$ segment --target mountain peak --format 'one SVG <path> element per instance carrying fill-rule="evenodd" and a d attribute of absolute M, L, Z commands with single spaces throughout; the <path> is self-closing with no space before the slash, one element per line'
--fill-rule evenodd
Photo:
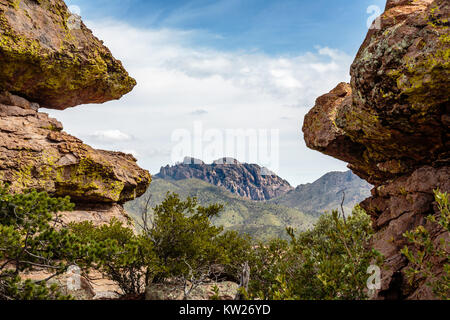
<path fill-rule="evenodd" d="M 163 179 L 182 180 L 195 178 L 226 189 L 245 198 L 256 200 L 268 200 L 282 195 L 294 189 L 287 181 L 281 178 L 271 171 L 256 164 L 242 163 L 233 158 L 226 157 L 218 159 L 211 164 L 206 164 L 201 160 L 189 157 L 186 157 L 183 162 L 172 166 L 162 167 L 159 173 L 154 177 Z"/>
<path fill-rule="evenodd" d="M 344 172 L 329 172 L 314 182 L 297 186 L 297 188 L 278 198 L 272 200 L 272 202 L 289 207 L 295 208 L 307 213 L 321 213 L 340 208 L 342 200 L 344 200 L 343 206 L 346 213 L 350 213 L 354 206 L 370 195 L 371 185 L 357 176 L 351 170 Z"/>

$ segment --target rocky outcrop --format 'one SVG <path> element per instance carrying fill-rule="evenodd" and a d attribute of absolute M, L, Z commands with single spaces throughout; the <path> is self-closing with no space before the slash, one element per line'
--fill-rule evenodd
<path fill-rule="evenodd" d="M 12 92 L 47 108 L 62 109 L 88 103 L 102 103 L 113 99 L 117 99 L 132 90 L 136 83 L 128 74 L 120 62 L 114 58 L 109 50 L 92 33 L 83 23 L 79 17 L 71 14 L 62 0 L 0 0 L 0 88 L 6 91 Z"/>
<path fill-rule="evenodd" d="M 135 198 L 136 193 L 141 194 L 145 191 L 149 181 L 149 174 L 144 170 L 138 167 L 133 156 L 117 152 L 96 150 L 82 143 L 82 141 L 64 132 L 61 123 L 45 114 L 31 109 L 25 109 L 21 107 L 0 104 L 0 177 L 2 181 L 8 183 L 13 191 L 18 192 L 28 189 L 44 190 L 59 196 L 68 196 L 78 202 L 122 203 Z"/>
<path fill-rule="evenodd" d="M 20 1 L 0 0 L 0 182 L 9 184 L 13 192 L 35 189 L 57 196 L 70 196 L 77 206 L 75 213 L 63 213 L 65 221 L 90 220 L 97 224 L 108 222 L 113 216 L 125 222 L 127 218 L 121 204 L 143 194 L 148 187 L 151 179 L 148 172 L 138 167 L 134 156 L 118 152 L 96 150 L 85 144 L 79 139 L 64 132 L 62 124 L 39 111 L 40 107 L 63 109 L 83 103 L 99 103 L 119 98 L 134 87 L 135 82 L 124 69 L 119 61 L 114 59 L 109 50 L 79 20 L 75 21 L 62 0 L 24 0 Z"/>
<path fill-rule="evenodd" d="M 85 144 L 79 139 L 64 132 L 61 123 L 45 114 L 35 110 L 36 105 L 22 98 L 9 94 L 0 98 L 1 102 L 15 102 L 16 105 L 7 105 L 0 103 L 0 180 L 10 185 L 12 191 L 19 192 L 29 189 L 35 189 L 48 192 L 57 196 L 70 196 L 74 202 L 85 207 L 89 204 L 93 206 L 91 211 L 111 211 L 116 203 L 123 203 L 144 193 L 150 182 L 150 174 L 136 165 L 136 160 L 133 156 L 117 152 L 96 150 Z M 103 204 L 111 208 L 98 210 L 98 206 Z"/>
<path fill-rule="evenodd" d="M 386 256 L 386 261 L 379 298 L 432 298 L 431 294 L 426 285 L 426 280 L 409 285 L 404 272 L 408 266 L 407 259 L 400 254 L 400 249 L 407 244 L 402 233 L 425 223 L 425 216 L 438 213 L 433 201 L 433 189 L 439 189 L 444 192 L 450 192 L 450 140 L 450 105 L 449 101 L 450 85 L 450 73 L 449 2 L 444 0 L 388 0 L 385 11 L 381 17 L 375 21 L 356 57 L 351 69 L 351 84 L 342 83 L 329 93 L 317 99 L 315 107 L 305 117 L 303 130 L 306 143 L 309 147 L 347 162 L 354 173 L 375 185 L 371 197 L 362 203 L 363 208 L 372 216 L 377 233 L 373 246 Z M 435 239 L 442 237 L 442 230 L 427 222 L 426 226 Z M 442 270 L 442 263 L 433 261 L 437 271 Z"/>
<path fill-rule="evenodd" d="M 183 163 L 172 166 L 162 167 L 159 173 L 154 177 L 165 179 L 182 180 L 195 178 L 210 183 L 214 185 L 223 187 L 230 191 L 243 197 L 255 200 L 268 200 L 284 194 L 293 189 L 287 181 L 279 177 L 265 168 L 263 168 L 256 164 L 241 163 L 234 159 L 230 158 L 225 158 L 219 159 L 210 164 L 205 164 L 203 161 L 188 157 L 184 159 Z"/>
<path fill-rule="evenodd" d="M 107 203 L 103 204 L 97 203 L 78 203 L 75 209 L 71 211 L 67 212 L 59 212 L 58 215 L 62 223 L 66 225 L 72 222 L 77 223 L 85 221 L 89 221 L 93 223 L 93 225 L 98 226 L 107 224 L 113 219 L 114 219 L 120 222 L 124 225 L 133 225 L 132 219 L 129 214 L 124 208 L 121 204 L 113 203 Z"/>

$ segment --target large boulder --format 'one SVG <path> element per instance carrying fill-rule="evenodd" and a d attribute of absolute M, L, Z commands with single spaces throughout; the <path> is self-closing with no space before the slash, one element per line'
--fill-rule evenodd
<path fill-rule="evenodd" d="M 443 238 L 443 231 L 434 224 L 426 223 L 424 218 L 431 214 L 438 214 L 433 197 L 433 189 L 450 192 L 450 140 L 450 102 L 450 43 L 449 24 L 450 8 L 448 0 L 389 0 L 382 16 L 374 22 L 351 67 L 351 84 L 341 84 L 329 93 L 317 99 L 315 107 L 306 115 L 303 128 L 305 140 L 309 147 L 347 162 L 356 174 L 375 185 L 371 197 L 362 203 L 363 208 L 372 216 L 377 233 L 372 245 L 386 256 L 386 261 L 379 298 L 431 298 L 432 294 L 426 284 L 426 280 L 411 284 L 406 280 L 405 271 L 409 266 L 405 257 L 399 252 L 407 243 L 402 233 L 424 224 L 434 239 Z M 442 268 L 442 262 L 434 262 L 438 274 Z"/>
<path fill-rule="evenodd" d="M 309 147 L 328 154 L 350 163 L 354 172 L 375 184 L 412 172 L 418 167 L 436 162 L 445 162 L 449 157 L 448 129 L 450 122 L 449 111 L 450 71 L 450 39 L 448 29 L 449 1 L 424 1 L 388 1 L 386 11 L 369 32 L 351 68 L 351 87 L 342 83 L 328 94 L 318 99 L 315 107 L 305 118 L 304 127 L 305 139 Z M 345 95 L 339 98 L 339 93 L 345 86 Z M 317 130 L 317 123 L 322 123 L 323 129 Z M 317 141 L 321 137 L 328 134 L 328 138 Z"/>
<path fill-rule="evenodd" d="M 114 58 L 108 48 L 103 45 L 82 22 L 79 17 L 70 13 L 63 0 L 0 0 L 0 91 L 9 91 L 35 102 L 46 108 L 63 109 L 81 104 L 94 103 L 100 103 L 119 98 L 132 90 L 136 83 L 134 79 L 130 77 L 120 62 Z"/>

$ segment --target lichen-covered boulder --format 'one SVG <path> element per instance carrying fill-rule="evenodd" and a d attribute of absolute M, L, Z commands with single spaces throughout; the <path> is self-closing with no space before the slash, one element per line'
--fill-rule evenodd
<path fill-rule="evenodd" d="M 360 204 L 372 217 L 377 234 L 371 244 L 387 258 L 382 274 L 382 286 L 377 298 L 392 299 L 431 299 L 433 295 L 425 278 L 410 284 L 404 272 L 409 267 L 408 260 L 399 252 L 407 243 L 403 233 L 424 224 L 434 242 L 450 238 L 437 224 L 427 223 L 424 218 L 428 215 L 440 215 L 434 201 L 433 190 L 439 189 L 443 192 L 450 192 L 450 36 L 449 28 L 450 2 L 446 0 L 388 0 L 385 12 L 373 24 L 351 67 L 351 85 L 341 84 L 329 93 L 317 99 L 315 107 L 305 116 L 303 130 L 306 143 L 309 147 L 347 162 L 354 173 L 375 185 L 371 197 Z M 443 262 L 427 260 L 432 263 L 437 274 L 443 270 Z"/>
<path fill-rule="evenodd" d="M 352 139 L 366 146 L 366 158 L 374 160 L 380 172 L 381 180 L 398 176 L 412 171 L 420 166 L 447 159 L 449 155 L 448 129 L 449 125 L 450 61 L 450 39 L 448 18 L 450 14 L 449 2 L 444 0 L 422 0 L 420 1 L 388 1 L 387 9 L 378 22 L 380 29 L 374 28 L 370 31 L 351 68 L 353 96 L 353 104 L 347 109 L 342 111 L 342 118 L 340 125 Z"/>
<path fill-rule="evenodd" d="M 1 101 L 8 100 L 0 97 L 0 181 L 10 184 L 12 191 L 18 192 L 28 189 L 36 189 L 60 196 L 70 196 L 74 202 L 101 203 L 123 203 L 143 194 L 151 182 L 150 173 L 136 165 L 136 160 L 132 155 L 116 152 L 97 150 L 85 144 L 80 140 L 64 132 L 61 123 L 45 114 L 28 107 L 34 105 L 21 98 L 17 97 L 12 100 L 23 101 L 22 106 L 4 105 Z"/>
<path fill-rule="evenodd" d="M 356 142 L 352 141 L 345 131 L 339 128 L 338 124 L 340 120 L 338 117 L 340 110 L 352 105 L 352 93 L 351 86 L 346 83 L 340 83 L 337 87 L 330 91 L 329 93 L 317 98 L 315 106 L 311 109 L 305 117 L 303 125 L 304 139 L 308 147 L 352 164 L 354 170 L 354 163 L 360 166 L 364 166 L 363 154 L 365 150 L 364 146 Z M 370 172 L 359 172 L 360 176 L 367 179 L 370 175 Z"/>
<path fill-rule="evenodd" d="M 46 108 L 63 109 L 81 104 L 94 103 L 100 103 L 119 98 L 132 90 L 136 83 L 134 79 L 130 77 L 120 62 L 114 58 L 108 48 L 103 45 L 81 21 L 71 21 L 74 17 L 68 10 L 63 0 L 0 0 L 0 91 L 9 91 L 35 102 Z"/>
<path fill-rule="evenodd" d="M 388 1 L 386 11 L 375 23 L 359 51 L 351 68 L 351 77 L 352 102 L 346 101 L 333 111 L 333 115 L 327 120 L 321 119 L 322 122 L 332 123 L 335 130 L 341 130 L 340 147 L 323 146 L 311 140 L 306 140 L 309 147 L 326 153 L 350 163 L 355 173 L 375 184 L 394 178 L 413 171 L 421 166 L 444 161 L 450 157 L 449 128 L 450 61 L 449 2 L 442 0 L 423 0 L 421 1 Z M 317 114 L 326 114 L 327 106 L 318 101 L 318 105 L 306 116 L 304 128 L 305 137 L 314 136 L 319 132 L 311 125 Z M 351 153 L 356 160 L 349 159 Z"/>

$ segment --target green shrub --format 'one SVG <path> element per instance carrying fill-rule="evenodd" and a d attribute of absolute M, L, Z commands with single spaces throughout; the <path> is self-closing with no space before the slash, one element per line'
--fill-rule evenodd
<path fill-rule="evenodd" d="M 323 215 L 312 230 L 295 235 L 293 230 L 287 230 L 291 237 L 291 242 L 273 241 L 267 245 L 260 245 L 255 251 L 256 256 L 253 261 L 250 291 L 251 296 L 265 299 L 339 300 L 367 299 L 367 269 L 372 262 L 381 263 L 381 257 L 379 253 L 369 248 L 369 241 L 373 234 L 370 218 L 357 206 L 351 216 L 346 219 L 339 217 L 336 210 L 332 215 Z"/>
<path fill-rule="evenodd" d="M 218 215 L 222 209 L 222 205 L 212 205 L 208 207 L 202 207 L 197 205 L 196 198 L 188 198 L 184 201 L 180 200 L 177 194 L 169 194 L 168 192 L 166 199 L 159 205 L 154 208 L 154 216 L 153 223 L 147 234 L 154 244 L 154 249 L 156 254 L 164 269 L 155 280 L 160 281 L 174 277 L 185 277 L 196 278 L 207 272 L 210 266 L 216 263 L 220 263 L 223 258 L 223 253 L 220 249 L 216 241 L 223 229 L 213 226 L 210 220 L 213 217 Z"/>
<path fill-rule="evenodd" d="M 95 226 L 90 222 L 74 223 L 70 224 L 69 229 L 89 250 L 91 257 L 87 265 L 100 271 L 103 275 L 117 283 L 126 295 L 142 295 L 149 283 L 161 283 L 167 280 L 178 282 L 184 287 L 186 296 L 207 278 L 214 275 L 214 266 L 220 265 L 223 270 L 217 276 L 225 274 L 231 275 L 237 278 L 240 271 L 238 266 L 245 262 L 248 253 L 251 249 L 250 240 L 240 236 L 235 232 L 222 232 L 223 228 L 215 227 L 211 222 L 211 218 L 217 216 L 222 209 L 222 205 L 213 205 L 206 207 L 198 206 L 196 198 L 188 198 L 183 202 L 177 194 L 167 194 L 166 199 L 153 209 L 153 215 L 150 222 L 144 211 L 144 220 L 140 232 L 136 233 L 116 220 L 112 220 L 109 225 Z"/>
<path fill-rule="evenodd" d="M 148 285 L 169 281 L 179 284 L 184 290 L 186 299 L 196 287 L 214 276 L 239 279 L 244 264 L 248 263 L 250 270 L 250 279 L 247 291 L 241 288 L 241 297 L 251 299 L 367 299 L 366 287 L 367 269 L 371 263 L 380 263 L 381 256 L 367 246 L 373 234 L 370 219 L 360 208 L 356 207 L 352 215 L 346 219 L 339 217 L 337 212 L 322 216 L 312 230 L 296 235 L 293 229 L 288 229 L 291 241 L 276 239 L 271 241 L 254 243 L 250 237 L 244 237 L 235 232 L 225 232 L 211 223 L 211 219 L 218 216 L 222 209 L 222 205 L 199 206 L 195 197 L 180 201 L 179 195 L 168 193 L 165 200 L 153 209 L 151 220 L 146 217 L 142 230 L 138 233 L 114 219 L 108 225 L 95 226 L 90 222 L 72 223 L 65 229 L 57 218 L 57 212 L 71 210 L 73 206 L 68 198 L 54 199 L 44 193 L 32 192 L 20 195 L 11 195 L 5 188 L 0 188 L 0 299 L 66 299 L 71 297 L 61 295 L 56 286 L 49 286 L 44 282 L 21 281 L 19 273 L 39 268 L 52 271 L 52 277 L 64 273 L 70 265 L 77 265 L 87 272 L 94 268 L 106 277 L 116 282 L 126 295 L 142 295 Z M 430 243 L 420 229 L 420 234 L 409 234 L 410 238 L 425 248 L 425 254 L 434 254 L 448 259 L 440 249 L 430 247 Z M 436 194 L 441 210 L 441 219 L 435 221 L 448 230 L 448 199 L 446 195 Z M 448 264 L 445 265 L 447 276 L 434 283 L 437 295 L 448 289 Z M 422 268 L 414 274 L 427 271 Z"/>
<path fill-rule="evenodd" d="M 279 239 L 274 239 L 266 243 L 260 241 L 253 247 L 252 254 L 249 260 L 250 271 L 249 292 L 249 298 L 274 299 L 273 291 L 274 286 L 278 285 L 282 277 L 286 277 L 287 275 L 288 268 L 293 266 L 292 256 L 290 251 L 291 249 L 288 241 Z"/>
<path fill-rule="evenodd" d="M 367 271 L 369 266 L 374 263 L 380 265 L 382 261 L 381 256 L 377 251 L 369 248 L 369 243 L 373 233 L 370 217 L 358 206 L 354 210 L 352 215 L 346 219 L 339 217 L 336 210 L 330 215 L 326 215 L 321 218 L 313 230 L 303 233 L 296 239 L 293 236 L 293 249 L 301 255 L 300 267 L 295 270 L 293 279 L 294 285 L 294 292 L 302 299 L 310 299 L 331 300 L 335 299 L 354 300 L 367 299 Z"/>
<path fill-rule="evenodd" d="M 449 244 L 443 236 L 438 242 L 433 242 L 429 232 L 424 226 L 420 226 L 414 230 L 406 232 L 403 236 L 409 240 L 409 244 L 415 249 L 411 251 L 406 245 L 401 251 L 412 264 L 406 271 L 410 284 L 414 283 L 416 279 L 428 279 L 428 285 L 432 288 L 433 292 L 438 298 L 447 300 L 450 299 L 450 249 Z M 427 221 L 433 224 L 437 224 L 441 230 L 445 232 L 447 236 L 450 231 L 450 213 L 449 194 L 434 190 L 435 198 L 440 214 L 438 218 L 432 215 L 427 217 Z M 441 275 L 435 274 L 434 265 L 437 260 L 443 262 L 443 270 Z"/>
<path fill-rule="evenodd" d="M 218 276 L 237 282 L 242 271 L 242 266 L 252 258 L 253 254 L 253 241 L 250 236 L 242 235 L 235 231 L 226 231 L 219 235 L 215 240 L 220 251 L 222 251 L 222 255 L 220 263 L 223 268 L 222 274 L 219 274 Z"/>

